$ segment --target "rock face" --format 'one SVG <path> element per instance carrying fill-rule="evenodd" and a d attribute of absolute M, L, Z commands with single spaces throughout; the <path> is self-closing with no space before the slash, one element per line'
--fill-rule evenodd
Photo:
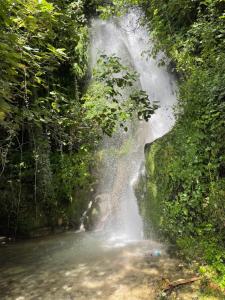
<path fill-rule="evenodd" d="M 110 205 L 111 201 L 111 197 L 109 193 L 104 193 L 96 196 L 95 200 L 96 202 L 96 206 L 94 210 L 92 212 L 92 224 L 93 224 L 95 229 L 98 230 L 103 230 L 109 219 L 111 214 L 111 210 Z"/>
<path fill-rule="evenodd" d="M 32 238 L 36 238 L 46 236 L 52 234 L 50 233 L 54 233 L 53 232 L 51 227 L 41 227 L 43 228 L 38 228 L 34 230 L 33 230 L 29 233 L 29 237 Z"/>
<path fill-rule="evenodd" d="M 146 145 L 145 143 L 144 152 L 146 154 L 150 151 L 152 143 L 147 143 Z"/>
<path fill-rule="evenodd" d="M 160 218 L 161 214 L 160 207 L 160 202 L 158 198 L 161 194 L 162 189 L 160 183 L 159 173 L 160 171 L 158 167 L 156 166 L 157 164 L 156 160 L 160 161 L 160 159 L 155 155 L 158 149 L 161 142 L 165 140 L 168 134 L 167 134 L 162 137 L 155 140 L 154 142 L 145 144 L 144 150 L 145 154 L 145 171 L 139 176 L 137 184 L 135 186 L 135 193 L 138 200 L 139 209 L 144 220 L 144 232 L 146 237 L 151 238 L 156 237 L 159 226 Z"/>
<path fill-rule="evenodd" d="M 165 135 L 164 136 L 157 139 L 150 143 L 146 143 L 144 147 L 144 152 L 146 157 L 147 157 L 151 150 L 151 147 L 159 141 L 163 139 L 163 138 L 167 136 L 167 134 Z"/>
<path fill-rule="evenodd" d="M 80 228 L 82 231 L 82 227 L 85 230 L 90 230 L 95 228 L 97 221 L 99 217 L 100 212 L 99 201 L 97 197 L 95 197 L 94 201 L 90 201 L 88 206 L 86 210 L 83 214 L 81 220 L 81 224 Z"/>
<path fill-rule="evenodd" d="M 8 239 L 6 237 L 2 236 L 0 236 L 0 245 L 5 245 Z"/>
<path fill-rule="evenodd" d="M 105 229 L 110 222 L 113 217 L 113 216 L 118 205 L 114 198 L 116 196 L 112 193 L 103 193 L 96 196 L 95 195 L 94 201 L 91 201 L 87 209 L 84 213 L 82 219 L 82 221 L 84 224 L 85 229 L 89 230 L 92 229 L 98 231 Z"/>

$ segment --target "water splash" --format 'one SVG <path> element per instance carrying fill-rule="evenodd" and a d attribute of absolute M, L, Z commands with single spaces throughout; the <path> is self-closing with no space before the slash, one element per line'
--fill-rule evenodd
<path fill-rule="evenodd" d="M 125 65 L 129 65 L 140 74 L 139 81 L 137 85 L 148 93 L 150 99 L 158 101 L 160 106 L 148 123 L 133 121 L 129 128 L 129 133 L 119 132 L 112 138 L 105 137 L 103 143 L 102 148 L 104 153 L 103 166 L 101 173 L 101 181 L 98 187 L 98 196 L 100 205 L 102 209 L 102 218 L 99 222 L 98 229 L 104 229 L 109 235 L 111 241 L 138 240 L 143 239 L 143 224 L 138 209 L 137 201 L 134 193 L 133 186 L 138 178 L 140 170 L 144 160 L 144 147 L 146 143 L 149 143 L 162 136 L 170 130 L 174 123 L 173 106 L 176 101 L 176 87 L 175 80 L 172 75 L 167 72 L 166 66 L 159 67 L 160 56 L 155 59 L 147 57 L 142 54 L 152 48 L 152 43 L 149 39 L 149 34 L 145 28 L 139 25 L 139 14 L 136 12 L 132 12 L 123 18 L 119 19 L 115 18 L 109 21 L 93 20 L 91 32 L 92 37 L 91 42 L 91 65 L 95 64 L 99 55 L 103 52 L 108 55 L 114 54 L 119 57 Z M 121 151 L 121 147 L 126 149 L 126 151 Z"/>

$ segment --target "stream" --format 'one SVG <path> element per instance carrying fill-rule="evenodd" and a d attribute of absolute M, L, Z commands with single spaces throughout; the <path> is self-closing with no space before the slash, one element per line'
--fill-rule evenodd
<path fill-rule="evenodd" d="M 135 121 L 129 125 L 129 133 L 119 132 L 112 139 L 105 137 L 102 144 L 102 149 L 104 153 L 101 180 L 98 187 L 97 196 L 101 203 L 102 218 L 94 232 L 71 232 L 34 240 L 5 245 L 0 248 L 0 299 L 13 299 L 17 300 L 34 299 L 74 299 L 78 300 L 87 299 L 113 299 L 117 300 L 124 299 L 130 300 L 155 299 L 158 282 L 164 278 L 178 279 L 183 273 L 177 260 L 169 257 L 164 246 L 153 240 L 145 240 L 143 234 L 143 220 L 139 214 L 138 207 L 133 188 L 138 179 L 139 174 L 144 171 L 144 146 L 168 132 L 174 124 L 173 106 L 176 102 L 176 84 L 175 79 L 167 70 L 166 66 L 157 65 L 164 54 L 160 53 L 156 59 L 150 58 L 147 54 L 152 47 L 148 31 L 139 24 L 139 13 L 131 12 L 125 17 L 108 21 L 93 20 L 91 30 L 90 63 L 93 67 L 100 53 L 114 54 L 120 57 L 123 63 L 130 66 L 140 74 L 137 85 L 147 92 L 151 100 L 157 100 L 160 106 L 148 123 Z M 179 299 L 190 299 L 186 297 Z M 121 151 L 121 147 L 126 150 Z"/>

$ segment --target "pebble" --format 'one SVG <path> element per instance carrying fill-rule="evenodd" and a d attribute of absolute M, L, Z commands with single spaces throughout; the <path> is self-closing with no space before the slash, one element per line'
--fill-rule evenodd
<path fill-rule="evenodd" d="M 155 250 L 152 254 L 152 256 L 157 257 L 161 256 L 161 251 L 159 250 Z"/>
<path fill-rule="evenodd" d="M 68 292 L 71 291 L 72 287 L 66 286 L 68 285 L 64 285 L 63 288 L 65 290 Z"/>

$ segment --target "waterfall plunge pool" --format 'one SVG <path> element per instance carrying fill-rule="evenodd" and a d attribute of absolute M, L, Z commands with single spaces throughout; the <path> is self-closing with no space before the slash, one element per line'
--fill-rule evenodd
<path fill-rule="evenodd" d="M 118 300 L 122 299 L 137 300 L 145 299 L 151 300 L 155 299 L 157 283 L 163 278 L 180 278 L 183 274 L 179 266 L 179 261 L 168 256 L 160 244 L 153 241 L 139 241 L 127 242 L 122 245 L 110 240 L 106 240 L 105 236 L 99 233 L 78 233 L 69 232 L 45 238 L 5 245 L 0 250 L 0 294 L 2 300 L 35 300 L 39 299 L 44 300 L 98 300 Z M 156 249 L 161 249 L 162 253 L 161 257 L 156 257 L 150 256 Z"/>

